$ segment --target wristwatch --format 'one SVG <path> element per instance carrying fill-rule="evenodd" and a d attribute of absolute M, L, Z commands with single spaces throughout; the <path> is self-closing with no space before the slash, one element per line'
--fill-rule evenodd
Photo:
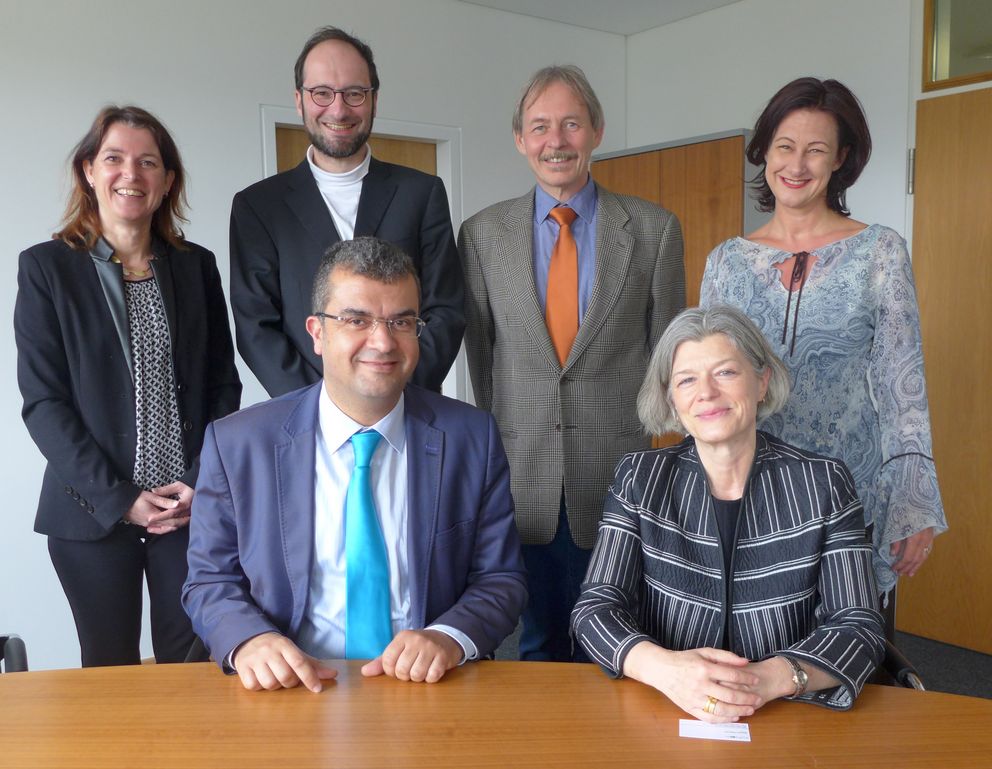
<path fill-rule="evenodd" d="M 792 681 L 795 686 L 795 690 L 791 696 L 793 698 L 801 696 L 806 691 L 808 683 L 808 676 L 798 662 L 790 657 L 783 656 L 782 658 L 792 667 L 793 672 L 792 677 Z"/>

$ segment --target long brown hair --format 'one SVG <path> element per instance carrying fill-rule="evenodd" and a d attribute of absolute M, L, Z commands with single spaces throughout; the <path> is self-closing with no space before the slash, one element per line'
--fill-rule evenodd
<path fill-rule="evenodd" d="M 99 112 L 88 132 L 73 149 L 70 162 L 72 174 L 72 190 L 63 216 L 61 229 L 53 234 L 53 238 L 60 239 L 75 249 L 90 250 L 102 234 L 97 198 L 86 179 L 83 164 L 94 160 L 110 128 L 117 123 L 148 130 L 156 142 L 166 172 L 173 171 L 174 178 L 162 204 L 155 212 L 152 222 L 152 232 L 176 248 L 186 250 L 184 235 L 178 223 L 188 221 L 184 215 L 188 204 L 185 189 L 185 174 L 176 144 L 163 124 L 149 112 L 134 106 L 107 106 Z"/>

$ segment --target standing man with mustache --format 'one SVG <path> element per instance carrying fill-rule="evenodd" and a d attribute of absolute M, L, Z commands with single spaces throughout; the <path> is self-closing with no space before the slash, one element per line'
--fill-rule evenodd
<path fill-rule="evenodd" d="M 636 414 L 636 400 L 652 347 L 684 304 L 683 240 L 676 216 L 639 198 L 614 194 L 596 185 L 589 173 L 591 155 L 604 136 L 604 111 L 583 72 L 576 66 L 553 66 L 538 71 L 524 88 L 512 121 L 515 143 L 535 174 L 537 186 L 519 198 L 500 202 L 474 215 L 463 224 L 458 241 L 466 285 L 466 347 L 477 405 L 494 413 L 509 457 L 517 523 L 529 578 L 520 655 L 523 660 L 578 661 L 586 658 L 568 635 L 569 614 L 577 599 L 616 462 L 626 453 L 650 447 Z"/>
<path fill-rule="evenodd" d="M 376 113 L 379 79 L 369 45 L 336 27 L 321 27 L 307 40 L 295 64 L 295 103 L 311 141 L 306 158 L 295 168 L 256 183 L 234 196 L 230 226 L 231 296 L 239 352 L 268 393 L 277 396 L 321 380 L 322 365 L 305 330 L 313 276 L 322 254 L 335 242 L 372 234 L 399 247 L 413 259 L 422 289 L 421 317 L 427 323 L 420 338 L 420 362 L 411 381 L 438 392 L 459 348 L 464 328 L 462 283 L 445 189 L 440 178 L 374 159 L 367 143 Z"/>

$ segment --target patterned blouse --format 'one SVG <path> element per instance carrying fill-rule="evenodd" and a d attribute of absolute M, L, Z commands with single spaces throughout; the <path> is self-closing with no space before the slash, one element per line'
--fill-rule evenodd
<path fill-rule="evenodd" d="M 692 438 L 666 449 L 629 454 L 618 464 L 581 594 L 571 616 L 576 639 L 610 675 L 620 676 L 627 653 L 640 641 L 653 640 L 668 650 L 681 651 L 706 647 L 725 648 L 752 661 L 783 655 L 826 671 L 841 681 L 841 686 L 801 695 L 803 700 L 838 709 L 848 709 L 883 656 L 882 622 L 871 567 L 871 550 L 865 538 L 862 510 L 849 471 L 838 461 L 803 452 L 759 431 L 753 467 L 743 494 L 732 545 L 731 568 L 726 572 L 721 536 L 706 477 Z"/>
<path fill-rule="evenodd" d="M 162 298 L 155 278 L 145 280 L 124 282 L 134 373 L 137 437 L 133 482 L 143 489 L 150 490 L 177 480 L 186 471 L 182 430 L 174 385 L 171 339 Z"/>
<path fill-rule="evenodd" d="M 874 567 L 879 590 L 886 593 L 897 583 L 888 546 L 930 526 L 939 534 L 947 528 L 933 460 L 918 311 L 911 264 L 904 240 L 890 228 L 873 224 L 857 234 L 810 252 L 816 257 L 800 296 L 792 292 L 787 340 L 782 340 L 789 295 L 776 266 L 792 254 L 740 238 L 725 241 L 709 255 L 701 289 L 701 307 L 721 303 L 739 307 L 758 325 L 792 374 L 792 392 L 784 410 L 761 423 L 761 428 L 796 446 L 842 459 L 850 469 L 865 510 L 866 523 L 873 523 Z M 798 299 L 795 347 L 791 350 L 795 308 Z"/>

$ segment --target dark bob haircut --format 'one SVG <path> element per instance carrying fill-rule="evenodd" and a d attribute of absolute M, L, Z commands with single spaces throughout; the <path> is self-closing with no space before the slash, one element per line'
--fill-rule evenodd
<path fill-rule="evenodd" d="M 765 157 L 781 122 L 793 111 L 805 109 L 820 111 L 833 116 L 838 128 L 839 151 L 848 150 L 840 169 L 832 174 L 828 185 L 827 202 L 829 208 L 844 216 L 851 215 L 846 206 L 846 190 L 854 184 L 867 164 L 871 153 L 871 138 L 863 108 L 855 95 L 844 84 L 832 79 L 822 80 L 812 77 L 804 77 L 792 81 L 780 89 L 771 99 L 761 114 L 755 126 L 753 136 L 746 149 L 746 156 L 751 163 L 761 169 L 751 182 L 754 196 L 763 212 L 772 212 L 775 207 L 775 198 L 765 179 Z"/>
<path fill-rule="evenodd" d="M 303 86 L 305 61 L 312 49 L 323 42 L 334 40 L 344 42 L 355 48 L 365 61 L 368 67 L 371 87 L 376 93 L 379 89 L 379 80 L 372 50 L 365 42 L 334 26 L 325 26 L 316 30 L 306 42 L 296 61 L 294 68 L 295 87 L 298 92 Z"/>
<path fill-rule="evenodd" d="M 173 172 L 174 178 L 167 194 L 152 218 L 152 233 L 180 250 L 186 250 L 184 235 L 178 223 L 187 221 L 184 214 L 188 205 L 185 192 L 186 178 L 177 146 L 166 128 L 155 116 L 143 109 L 133 106 L 107 106 L 99 112 L 87 133 L 73 149 L 71 157 L 72 188 L 62 222 L 62 228 L 52 236 L 79 250 L 90 250 L 103 234 L 96 195 L 87 181 L 83 167 L 84 162 L 93 162 L 109 130 L 116 124 L 147 130 L 152 135 L 162 159 L 164 170 Z"/>

